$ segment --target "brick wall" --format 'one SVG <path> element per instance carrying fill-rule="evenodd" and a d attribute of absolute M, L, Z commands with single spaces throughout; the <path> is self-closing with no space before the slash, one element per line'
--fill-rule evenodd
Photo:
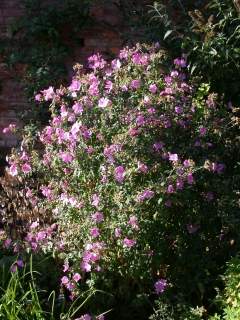
<path fill-rule="evenodd" d="M 71 47 L 72 55 L 66 61 L 67 66 L 70 74 L 72 69 L 72 65 L 76 62 L 84 64 L 88 56 L 95 52 L 101 52 L 106 55 L 113 55 L 117 54 L 127 36 L 126 35 L 130 36 L 132 31 L 124 17 L 121 7 L 121 0 L 95 0 L 91 6 L 90 13 L 95 22 L 92 26 L 82 31 L 79 36 L 83 41 L 83 47 Z M 2 135 L 2 129 L 12 122 L 21 124 L 19 119 L 18 112 L 27 108 L 27 102 L 22 89 L 21 83 L 18 79 L 19 73 L 9 71 L 0 56 L 0 154 L 3 154 L 4 150 L 17 144 L 17 138 L 12 135 Z M 22 0 L 0 0 L 0 40 L 9 37 L 9 26 L 13 21 L 24 14 Z M 140 5 L 142 6 L 153 1 L 141 0 L 128 0 L 127 4 L 131 3 L 132 6 Z M 55 0 L 45 0 L 46 4 L 50 1 L 52 2 Z"/>

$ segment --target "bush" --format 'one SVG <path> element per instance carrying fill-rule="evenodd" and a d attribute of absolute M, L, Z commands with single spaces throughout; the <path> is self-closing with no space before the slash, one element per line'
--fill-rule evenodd
<path fill-rule="evenodd" d="M 39 101 L 50 101 L 51 121 L 39 134 L 39 142 L 34 138 L 23 139 L 20 150 L 15 150 L 9 158 L 9 172 L 26 182 L 24 193 L 35 203 L 38 198 L 38 207 L 48 209 L 56 223 L 44 229 L 42 222 L 46 217 L 39 216 L 39 221 L 29 221 L 29 232 L 25 239 L 29 248 L 33 250 L 43 249 L 52 251 L 64 261 L 64 272 L 61 282 L 73 299 L 86 287 L 96 287 L 113 294 L 113 299 L 105 299 L 105 305 L 111 307 L 114 303 L 117 311 L 113 316 L 117 320 L 121 307 L 125 312 L 121 319 L 146 318 L 149 312 L 149 299 L 164 293 L 174 304 L 183 299 L 186 304 L 198 305 L 207 304 L 223 262 L 235 248 L 232 241 L 238 238 L 236 223 L 238 219 L 237 172 L 237 152 L 236 131 L 231 112 L 216 94 L 209 92 L 209 85 L 190 78 L 186 71 L 187 63 L 183 57 L 175 59 L 169 70 L 167 66 L 165 53 L 157 46 L 138 46 L 131 49 L 126 48 L 121 51 L 118 58 L 107 64 L 99 54 L 89 58 L 89 72 L 83 73 L 80 65 L 75 66 L 76 73 L 70 85 L 56 90 L 52 87 L 41 91 L 35 98 Z M 30 189 L 28 183 L 34 177 L 38 185 Z M 128 307 L 131 312 L 125 314 Z"/>

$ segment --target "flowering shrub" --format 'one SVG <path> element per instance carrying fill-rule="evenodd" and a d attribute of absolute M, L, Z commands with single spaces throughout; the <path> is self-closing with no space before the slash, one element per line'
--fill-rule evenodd
<path fill-rule="evenodd" d="M 196 301 L 201 301 L 205 292 L 205 287 L 212 279 L 212 269 L 228 254 L 230 246 L 228 236 L 235 228 L 229 221 L 235 211 L 237 198 L 233 186 L 226 177 L 234 166 L 228 152 L 233 147 L 226 143 L 231 113 L 216 95 L 209 92 L 209 86 L 190 79 L 186 72 L 187 62 L 183 57 L 175 59 L 170 71 L 165 66 L 164 53 L 157 46 L 141 46 L 123 49 L 117 58 L 108 64 L 98 53 L 89 58 L 89 72 L 83 72 L 80 65 L 75 66 L 75 74 L 70 85 L 56 89 L 52 87 L 41 91 L 36 97 L 36 101 L 49 101 L 52 115 L 49 124 L 40 132 L 38 137 L 23 139 L 20 150 L 13 152 L 9 159 L 9 173 L 26 180 L 25 194 L 35 205 L 50 210 L 56 223 L 42 231 L 41 221 L 32 221 L 29 232 L 25 239 L 33 250 L 41 248 L 54 251 L 64 262 L 61 284 L 71 293 L 73 299 L 84 286 L 97 286 L 123 296 L 130 291 L 156 295 L 161 295 L 172 290 L 180 291 L 187 296 L 194 295 Z M 31 188 L 27 185 L 29 177 L 37 177 L 39 186 Z M 231 190 L 230 199 L 226 193 L 226 182 Z"/>

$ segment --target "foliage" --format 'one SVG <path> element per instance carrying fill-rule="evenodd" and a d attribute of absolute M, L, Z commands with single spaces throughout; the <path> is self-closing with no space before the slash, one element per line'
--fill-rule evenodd
<path fill-rule="evenodd" d="M 124 319 L 137 314 L 136 318 L 147 317 L 149 303 L 156 294 L 166 294 L 170 300 L 175 296 L 175 304 L 181 303 L 193 306 L 208 305 L 224 261 L 237 249 L 239 199 L 238 195 L 239 175 L 238 166 L 239 142 L 236 134 L 238 124 L 231 111 L 216 94 L 211 93 L 209 85 L 190 78 L 186 71 L 187 62 L 183 57 L 175 59 L 171 69 L 167 69 L 165 54 L 158 46 L 138 46 L 131 49 L 126 48 L 121 51 L 118 58 L 107 64 L 99 54 L 89 58 L 90 73 L 83 73 L 80 65 L 75 66 L 76 73 L 70 86 L 57 89 L 50 87 L 35 96 L 38 101 L 51 101 L 50 109 L 52 114 L 50 122 L 36 137 L 23 139 L 20 149 L 14 151 L 8 160 L 10 174 L 24 180 L 26 188 L 22 191 L 33 203 L 37 198 L 39 208 L 49 209 L 56 224 L 44 227 L 41 215 L 37 221 L 29 221 L 29 231 L 25 239 L 27 249 L 51 251 L 64 261 L 64 275 L 61 283 L 73 299 L 83 290 L 96 287 L 113 294 L 113 299 L 104 299 L 104 306 L 116 308 L 114 316 L 117 320 L 120 300 L 125 308 L 131 304 L 131 311 Z M 37 179 L 39 188 L 28 183 L 32 178 Z"/>
<path fill-rule="evenodd" d="M 65 297 L 63 293 L 53 287 L 53 284 L 57 289 L 58 285 L 56 274 L 59 278 L 58 272 L 53 267 L 53 260 L 49 257 L 38 257 L 34 256 L 26 257 L 26 264 L 21 258 L 8 255 L 2 255 L 0 262 L 1 274 L 0 305 L 0 318 L 8 320 L 34 320 L 56 320 L 54 319 L 68 320 L 75 319 L 75 317 L 83 312 L 90 299 L 96 294 L 96 291 L 90 291 L 82 293 L 74 303 L 70 303 Z M 51 272 L 46 273 L 46 267 Z M 33 265 L 35 269 L 33 271 Z"/>
<path fill-rule="evenodd" d="M 240 53 L 239 46 L 240 42 L 239 13 L 239 9 L 234 1 L 224 0 L 212 0 L 206 2 L 206 5 L 195 3 L 195 10 L 188 11 L 190 7 L 181 3 L 180 9 L 173 9 L 174 0 L 166 5 L 160 1 L 155 2 L 154 8 L 151 13 L 153 23 L 152 27 L 155 31 L 158 27 L 158 37 L 164 40 L 167 47 L 174 52 L 182 52 L 187 54 L 191 73 L 201 75 L 205 81 L 210 82 L 213 90 L 226 95 L 226 99 L 238 102 L 239 98 L 239 88 L 240 80 L 239 76 L 240 64 Z"/>
<path fill-rule="evenodd" d="M 205 311 L 203 307 L 198 308 L 200 307 L 193 308 L 189 306 L 184 305 L 184 303 L 180 303 L 176 305 L 170 303 L 165 301 L 164 303 L 161 298 L 156 301 L 155 302 L 156 306 L 154 309 L 154 314 L 150 316 L 149 320 L 199 320 L 203 319 L 203 315 L 205 314 Z"/>
<path fill-rule="evenodd" d="M 212 320 L 219 319 L 230 320 L 234 320 L 239 319 L 240 315 L 240 309 L 239 305 L 240 301 L 239 293 L 240 279 L 240 260 L 238 255 L 230 260 L 227 264 L 227 268 L 224 274 L 223 279 L 225 286 L 223 292 L 219 294 L 217 298 L 217 302 L 220 303 L 222 316 L 215 314 L 216 315 L 210 319 Z"/>
<path fill-rule="evenodd" d="M 76 0 L 63 0 L 51 3 L 38 0 L 24 0 L 23 5 L 24 15 L 13 23 L 9 31 L 11 35 L 10 40 L 6 41 L 2 49 L 5 62 L 12 71 L 17 71 L 20 67 L 24 69 L 20 75 L 20 79 L 23 84 L 24 90 L 32 107 L 31 112 L 27 113 L 28 118 L 35 119 L 35 121 L 46 121 L 47 114 L 46 108 L 42 108 L 36 109 L 34 101 L 34 94 L 41 89 L 50 85 L 50 83 L 57 86 L 66 81 L 67 71 L 64 61 L 72 55 L 72 50 L 77 46 L 81 46 L 83 41 L 79 35 L 80 30 L 89 23 L 89 0 L 80 1 Z M 19 72 L 14 73 L 19 76 Z"/>

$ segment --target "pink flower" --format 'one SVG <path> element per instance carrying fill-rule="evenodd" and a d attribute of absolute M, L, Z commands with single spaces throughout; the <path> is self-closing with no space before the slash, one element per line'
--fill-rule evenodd
<path fill-rule="evenodd" d="M 116 182 L 122 183 L 124 181 L 125 175 L 125 170 L 123 166 L 119 166 L 115 168 L 114 172 L 115 178 L 118 181 Z"/>
<path fill-rule="evenodd" d="M 75 103 L 72 107 L 73 110 L 75 114 L 81 114 L 83 112 L 83 108 L 82 104 L 81 104 L 77 102 L 78 103 Z"/>
<path fill-rule="evenodd" d="M 202 136 L 206 135 L 207 131 L 208 130 L 204 127 L 201 127 L 199 130 L 200 135 Z"/>
<path fill-rule="evenodd" d="M 36 241 L 41 241 L 45 239 L 46 237 L 46 233 L 43 231 L 41 231 L 37 233 L 36 237 Z"/>
<path fill-rule="evenodd" d="M 169 154 L 169 160 L 173 162 L 177 162 L 178 160 L 178 155 L 176 154 Z"/>
<path fill-rule="evenodd" d="M 98 206 L 100 202 L 100 197 L 96 194 L 95 193 L 92 197 L 92 205 L 96 207 L 98 207 Z"/>
<path fill-rule="evenodd" d="M 70 153 L 66 152 L 60 152 L 59 155 L 60 159 L 61 158 L 63 162 L 67 163 L 71 163 L 73 161 L 73 157 Z"/>
<path fill-rule="evenodd" d="M 42 95 L 40 94 L 36 94 L 35 97 L 35 101 L 40 102 L 42 99 Z"/>
<path fill-rule="evenodd" d="M 61 283 L 64 285 L 67 285 L 69 282 L 69 280 L 67 276 L 63 276 L 61 279 Z"/>
<path fill-rule="evenodd" d="M 94 70 L 99 69 L 103 69 L 105 67 L 106 63 L 106 62 L 98 52 L 97 54 L 95 54 L 89 57 L 88 60 L 89 68 L 93 69 Z"/>
<path fill-rule="evenodd" d="M 183 180 L 179 178 L 178 180 L 177 178 L 176 187 L 178 190 L 182 190 L 184 186 L 184 184 Z"/>
<path fill-rule="evenodd" d="M 98 102 L 98 106 L 101 108 L 105 108 L 110 105 L 111 105 L 111 101 L 107 98 L 102 97 Z"/>
<path fill-rule="evenodd" d="M 132 247 L 136 244 L 136 240 L 132 239 L 124 238 L 123 243 L 123 247 L 131 248 Z"/>
<path fill-rule="evenodd" d="M 184 167 L 188 168 L 189 166 L 190 168 L 191 162 L 190 164 L 190 160 L 186 159 L 186 161 L 185 159 L 183 163 Z"/>
<path fill-rule="evenodd" d="M 142 115 L 138 115 L 140 116 L 137 116 L 136 120 L 136 124 L 137 126 L 141 126 L 145 124 L 145 117 Z"/>
<path fill-rule="evenodd" d="M 119 69 L 120 69 L 121 65 L 121 63 L 119 59 L 114 59 L 111 63 L 112 67 L 114 70 Z"/>
<path fill-rule="evenodd" d="M 158 294 L 163 293 L 166 289 L 167 285 L 167 281 L 164 279 L 159 279 L 154 285 L 155 288 L 155 292 Z"/>
<path fill-rule="evenodd" d="M 5 240 L 3 245 L 5 245 L 3 246 L 7 249 L 10 248 L 11 244 L 12 244 L 12 240 L 9 238 Z"/>
<path fill-rule="evenodd" d="M 8 124 L 10 125 L 2 130 L 2 131 L 4 134 L 12 132 L 16 129 L 16 125 L 14 124 Z"/>
<path fill-rule="evenodd" d="M 130 224 L 133 229 L 138 230 L 139 230 L 138 220 L 136 216 L 130 216 L 128 223 L 129 224 Z"/>
<path fill-rule="evenodd" d="M 68 262 L 65 262 L 63 266 L 63 272 L 65 272 L 69 270 L 69 266 Z"/>
<path fill-rule="evenodd" d="M 187 176 L 187 181 L 189 185 L 190 183 L 190 185 L 194 183 L 194 179 L 192 173 L 189 173 Z"/>
<path fill-rule="evenodd" d="M 156 93 L 158 89 L 156 85 L 157 84 L 151 84 L 149 87 L 149 91 L 154 94 Z"/>
<path fill-rule="evenodd" d="M 68 88 L 71 92 L 75 91 L 79 91 L 81 86 L 81 85 L 80 81 L 79 81 L 75 79 L 73 79 L 71 84 Z"/>
<path fill-rule="evenodd" d="M 120 228 L 115 228 L 114 234 L 115 232 L 115 237 L 118 238 L 121 236 L 121 232 L 122 232 Z"/>
<path fill-rule="evenodd" d="M 52 100 L 54 97 L 55 96 L 54 89 L 51 85 L 49 88 L 41 91 L 44 97 L 44 100 L 47 101 Z"/>
<path fill-rule="evenodd" d="M 13 163 L 10 167 L 9 170 L 10 175 L 15 176 L 18 174 L 18 170 L 17 165 Z"/>
<path fill-rule="evenodd" d="M 32 168 L 30 167 L 32 166 L 27 163 L 26 163 L 22 165 L 21 168 L 23 172 L 23 173 L 27 174 L 27 173 L 31 172 Z"/>
<path fill-rule="evenodd" d="M 175 111 L 178 115 L 179 114 L 183 113 L 183 108 L 181 106 L 177 106 L 175 107 Z"/>
<path fill-rule="evenodd" d="M 146 199 L 150 199 L 154 197 L 155 194 L 154 191 L 152 191 L 148 189 L 145 190 L 141 193 L 139 194 L 137 198 L 138 202 L 142 202 Z"/>
<path fill-rule="evenodd" d="M 112 81 L 108 80 L 107 79 L 105 86 L 105 88 L 108 94 L 109 93 L 111 92 L 113 88 L 113 84 Z"/>
<path fill-rule="evenodd" d="M 174 60 L 174 63 L 175 65 L 183 68 L 187 66 L 186 61 L 184 58 L 178 58 Z"/>
<path fill-rule="evenodd" d="M 168 185 L 167 189 L 167 193 L 171 193 L 169 194 L 174 193 L 175 190 L 174 189 L 173 185 L 169 184 L 171 185 Z"/>
<path fill-rule="evenodd" d="M 97 238 L 100 234 L 99 228 L 95 227 L 91 229 L 90 232 L 90 233 L 93 238 Z"/>
<path fill-rule="evenodd" d="M 73 280 L 76 282 L 77 282 L 81 279 L 81 275 L 79 273 L 75 273 L 73 276 Z"/>
<path fill-rule="evenodd" d="M 80 320 L 92 320 L 92 317 L 88 314 L 84 314 L 86 315 L 82 315 L 79 319 Z M 77 319 L 76 318 L 76 320 L 77 320 Z"/>
<path fill-rule="evenodd" d="M 153 144 L 153 148 L 155 151 L 159 151 L 163 148 L 164 144 L 161 142 L 156 142 Z"/>
<path fill-rule="evenodd" d="M 39 226 L 39 222 L 37 221 L 33 222 L 30 226 L 30 229 L 34 229 L 38 227 Z"/>
<path fill-rule="evenodd" d="M 141 84 L 141 80 L 132 80 L 130 85 L 132 89 L 136 89 L 140 88 Z"/>
<path fill-rule="evenodd" d="M 91 266 L 88 262 L 84 261 L 81 263 L 81 267 L 82 271 L 89 272 L 91 271 Z"/>
<path fill-rule="evenodd" d="M 138 171 L 143 173 L 147 173 L 148 172 L 148 168 L 147 165 L 143 164 L 145 163 L 138 162 Z"/>
<path fill-rule="evenodd" d="M 96 222 L 97 223 L 99 223 L 103 221 L 104 219 L 104 217 L 102 213 L 101 212 L 97 212 L 92 215 L 92 220 Z"/>

